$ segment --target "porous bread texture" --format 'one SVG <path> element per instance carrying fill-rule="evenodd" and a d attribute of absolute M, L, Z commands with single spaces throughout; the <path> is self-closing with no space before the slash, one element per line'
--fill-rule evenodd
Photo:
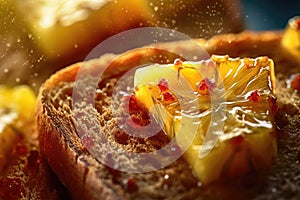
<path fill-rule="evenodd" d="M 13 149 L 9 156 L 9 161 L 6 165 L 5 170 L 1 172 L 0 177 L 0 200 L 13 199 L 21 199 L 54 200 L 67 199 L 68 195 L 65 189 L 56 176 L 52 171 L 48 165 L 46 161 L 42 156 L 39 149 L 37 134 L 36 132 L 32 131 L 31 134 L 18 135 L 18 138 L 16 142 L 13 146 Z M 28 123 L 28 129 L 32 129 L 32 123 Z"/>
<path fill-rule="evenodd" d="M 168 188 L 168 185 L 175 185 L 179 191 L 187 190 L 189 186 L 193 185 L 197 187 L 197 181 L 193 176 L 191 171 L 183 159 L 178 160 L 173 166 L 156 172 L 152 172 L 144 174 L 132 174 L 116 172 L 100 163 L 85 149 L 75 131 L 70 111 L 70 104 L 66 103 L 66 96 L 70 95 L 75 75 L 80 65 L 80 63 L 65 69 L 52 77 L 46 82 L 41 90 L 37 107 L 37 125 L 40 136 L 40 140 L 41 150 L 47 158 L 50 165 L 68 188 L 75 199 L 98 199 L 102 197 L 108 199 L 129 198 L 141 198 L 145 195 L 152 198 L 168 197 L 169 191 L 175 189 L 160 191 L 161 188 Z M 126 146 L 130 149 L 136 151 L 148 151 L 158 147 L 156 140 L 149 138 L 136 142 L 136 138 L 131 138 Z M 98 69 L 103 67 L 116 56 L 108 55 L 98 60 L 89 61 L 88 65 L 92 70 L 95 63 Z M 114 124 L 114 119 L 110 118 L 109 113 L 104 113 L 100 118 L 105 118 L 104 132 L 108 134 L 113 132 L 114 127 L 109 125 L 110 123 Z M 126 180 L 131 178 L 137 179 L 138 189 L 132 193 L 130 186 L 126 185 Z M 124 65 L 124 61 L 129 66 L 138 62 L 131 63 L 132 59 L 123 58 L 124 60 L 120 59 L 114 66 L 121 66 L 120 63 Z M 163 138 L 155 137 L 160 141 L 166 143 L 167 136 L 160 134 Z M 130 160 L 120 156 L 119 161 L 130 164 Z M 195 190 L 190 190 L 183 195 L 190 195 L 196 192 Z M 178 179 L 175 174 L 186 174 L 182 178 Z M 107 138 L 117 145 L 122 146 L 114 141 L 114 137 Z M 144 55 L 144 51 L 135 54 L 133 56 Z M 156 55 L 156 50 L 150 50 L 151 54 Z M 118 68 L 117 74 L 120 74 L 122 70 Z M 145 164 L 153 164 L 151 160 Z M 113 76 L 110 70 L 108 74 Z M 165 179 L 165 175 L 171 178 Z M 114 68 L 113 72 L 117 72 Z M 87 67 L 87 62 L 84 66 Z M 106 95 L 105 98 L 110 98 Z M 157 163 L 159 161 L 152 161 Z"/>
<path fill-rule="evenodd" d="M 249 32 L 244 32 L 240 34 L 217 36 L 207 41 L 199 40 L 200 44 L 211 54 L 228 54 L 232 57 L 246 57 L 267 56 L 275 61 L 278 104 L 281 109 L 275 119 L 283 134 L 278 134 L 279 149 L 277 161 L 271 171 L 254 173 L 244 177 L 222 183 L 215 183 L 206 187 L 198 187 L 202 186 L 193 175 L 192 170 L 182 158 L 164 168 L 154 172 L 135 174 L 119 172 L 103 165 L 89 153 L 78 137 L 72 119 L 70 96 L 72 95 L 73 82 L 82 63 L 75 64 L 54 74 L 41 88 L 39 96 L 36 115 L 41 151 L 46 157 L 50 165 L 57 175 L 69 190 L 74 199 L 189 199 L 193 198 L 206 199 L 231 199 L 234 192 L 236 198 L 243 199 L 258 199 L 295 198 L 300 195 L 298 173 L 300 168 L 297 159 L 298 152 L 296 148 L 300 146 L 299 125 L 299 95 L 290 89 L 286 87 L 285 81 L 290 75 L 299 69 L 299 60 L 289 55 L 281 45 L 281 32 L 265 32 L 261 33 Z M 123 56 L 106 55 L 100 58 L 84 63 L 84 65 L 92 70 L 96 70 L 105 67 L 110 63 L 110 68 L 105 72 L 104 80 L 111 80 L 131 68 L 149 61 L 160 62 L 162 58 L 156 56 L 162 52 L 153 48 L 145 50 L 134 50 Z M 107 113 L 98 116 L 104 119 L 103 127 L 112 142 L 116 142 L 114 134 L 119 132 L 115 130 L 114 121 L 107 106 L 110 102 L 109 95 L 104 94 L 104 101 L 98 101 L 100 109 L 105 107 Z M 186 48 L 193 54 L 192 49 L 182 43 L 168 43 L 163 45 L 171 49 Z M 157 148 L 151 140 L 138 141 L 142 148 Z M 135 138 L 129 138 L 126 144 L 114 143 L 125 148 L 132 147 L 136 148 Z M 160 63 L 174 59 L 174 55 L 165 54 L 166 58 Z M 128 184 L 128 180 L 134 180 L 133 186 Z M 103 91 L 107 90 L 106 85 L 99 89 Z M 281 123 L 284 119 L 286 123 Z"/>

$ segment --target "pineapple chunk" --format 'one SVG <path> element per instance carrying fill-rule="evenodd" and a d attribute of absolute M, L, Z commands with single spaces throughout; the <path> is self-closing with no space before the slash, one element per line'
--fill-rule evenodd
<path fill-rule="evenodd" d="M 70 1 L 64 0 L 16 0 L 17 9 L 20 16 L 23 16 L 28 25 L 29 29 L 41 50 L 44 55 L 49 59 L 55 59 L 62 57 L 69 56 L 83 49 L 92 47 L 102 40 L 116 33 L 145 24 L 151 17 L 148 1 L 144 0 L 103 0 L 99 1 L 89 0 L 74 0 Z"/>
<path fill-rule="evenodd" d="M 300 17 L 295 17 L 290 19 L 284 32 L 284 34 L 282 40 L 282 45 L 291 53 L 296 57 L 300 58 Z"/>
<path fill-rule="evenodd" d="M 212 56 L 211 60 L 196 62 L 183 62 L 176 60 L 174 64 L 162 65 L 154 65 L 138 69 L 135 74 L 134 81 L 136 98 L 141 102 L 152 112 L 170 139 L 176 138 L 177 144 L 185 151 L 184 157 L 192 167 L 196 175 L 204 185 L 218 179 L 244 175 L 254 170 L 266 169 L 270 167 L 276 155 L 276 144 L 273 121 L 274 115 L 274 72 L 273 61 L 264 56 L 254 59 L 234 59 L 227 56 Z"/>
<path fill-rule="evenodd" d="M 13 145 L 21 133 L 26 135 L 31 133 L 30 125 L 33 121 L 34 108 L 35 104 L 35 95 L 31 89 L 27 86 L 18 86 L 11 88 L 6 86 L 0 85 L 0 173 L 7 162 L 7 158 L 12 149 Z"/>

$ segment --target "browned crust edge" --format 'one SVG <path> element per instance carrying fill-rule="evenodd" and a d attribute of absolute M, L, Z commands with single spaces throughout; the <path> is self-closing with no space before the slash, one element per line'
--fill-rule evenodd
<path fill-rule="evenodd" d="M 42 102 L 42 90 L 51 90 L 51 88 L 55 86 L 61 81 L 71 82 L 75 80 L 76 75 L 82 63 L 77 63 L 60 71 L 50 77 L 41 88 L 38 96 L 36 108 L 36 126 L 39 133 L 39 139 L 41 151 L 46 158 L 49 164 L 53 170 L 68 189 L 74 199 L 97 199 L 102 198 L 111 199 L 115 199 L 115 198 L 110 188 L 106 187 L 101 181 L 94 178 L 93 172 L 83 161 L 79 160 L 76 152 L 68 144 L 62 130 L 55 126 L 54 119 L 50 118 Z"/>
<path fill-rule="evenodd" d="M 36 108 L 36 124 L 39 135 L 39 139 L 42 153 L 44 154 L 53 170 L 69 190 L 74 199 L 117 199 L 122 197 L 114 194 L 111 188 L 107 187 L 101 180 L 97 179 L 92 168 L 86 165 L 86 163 L 80 160 L 76 152 L 68 145 L 63 130 L 56 127 L 53 119 L 49 118 L 42 101 L 43 95 L 43 91 L 49 90 L 62 81 L 73 82 L 79 69 L 83 63 L 76 63 L 58 72 L 50 77 L 42 86 L 39 93 Z M 252 51 L 261 47 L 256 45 L 263 41 L 268 43 L 277 45 L 281 37 L 281 32 L 270 32 L 256 33 L 247 31 L 236 35 L 232 34 L 217 36 L 207 41 L 201 40 L 197 40 L 209 53 L 224 54 L 235 46 L 237 47 L 237 51 L 231 52 L 230 56 L 242 56 L 243 52 Z M 161 62 L 160 58 L 154 57 L 161 52 L 153 47 L 147 49 L 133 50 L 128 54 L 111 63 L 111 67 L 107 72 L 113 75 L 119 74 L 137 65 L 149 62 Z M 88 61 L 89 64 L 95 64 L 96 67 L 104 67 L 107 65 L 98 63 L 106 59 L 106 62 L 110 62 L 116 56 L 107 55 L 97 60 Z M 164 45 L 175 49 L 183 43 L 168 43 Z M 245 40 L 246 37 L 250 40 Z M 175 56 L 169 54 L 168 56 Z"/>

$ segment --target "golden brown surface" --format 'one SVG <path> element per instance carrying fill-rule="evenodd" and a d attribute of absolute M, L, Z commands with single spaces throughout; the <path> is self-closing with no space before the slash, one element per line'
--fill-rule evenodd
<path fill-rule="evenodd" d="M 267 56 L 275 61 L 276 79 L 276 95 L 278 99 L 279 111 L 276 117 L 278 144 L 278 158 L 272 169 L 268 171 L 253 173 L 239 179 L 229 180 L 204 187 L 198 187 L 198 182 L 191 172 L 184 160 L 180 159 L 171 165 L 158 171 L 144 174 L 138 174 L 120 173 L 105 167 L 87 152 L 76 133 L 73 125 L 70 100 L 64 101 L 67 97 L 72 95 L 72 87 L 75 75 L 82 63 L 78 63 L 59 72 L 51 77 L 43 86 L 40 91 L 39 102 L 37 109 L 37 123 L 40 136 L 41 151 L 46 157 L 51 167 L 62 181 L 68 188 L 74 198 L 96 199 L 103 197 L 110 199 L 188 199 L 194 198 L 205 199 L 232 199 L 233 195 L 235 199 L 296 199 L 300 196 L 299 157 L 300 136 L 299 111 L 299 94 L 291 89 L 287 88 L 286 81 L 290 74 L 297 72 L 300 67 L 299 60 L 288 53 L 281 45 L 281 32 L 265 32 L 261 33 L 247 32 L 235 35 L 227 35 L 217 36 L 207 41 L 199 41 L 210 54 L 227 54 L 233 57 L 248 57 Z M 144 50 L 133 50 L 128 54 L 114 61 L 111 68 L 105 73 L 105 78 L 118 75 L 136 65 L 151 60 L 162 63 L 166 61 L 157 58 L 158 53 L 163 53 L 152 49 Z M 91 71 L 106 67 L 107 63 L 115 58 L 112 54 L 86 63 Z M 110 131 L 115 126 L 104 122 L 105 134 L 111 135 L 110 139 L 114 140 L 115 144 L 128 148 L 133 145 L 134 138 L 130 138 L 128 143 L 119 143 L 115 136 L 115 132 Z M 189 49 L 184 42 L 162 44 L 172 49 L 182 48 L 193 54 L 193 49 Z M 100 101 L 100 107 L 110 102 L 109 90 L 103 85 L 100 89 L 105 92 L 104 101 Z M 153 142 L 139 141 L 142 147 L 152 148 Z M 134 181 L 133 188 L 128 186 L 128 180 L 133 177 Z M 167 54 L 167 58 L 171 61 L 174 57 Z M 104 120 L 111 122 L 111 116 Z M 60 102 L 65 106 L 61 111 Z M 113 79 L 104 79 L 104 83 Z M 99 118 L 107 116 L 102 114 Z M 168 174 L 168 179 L 163 178 Z"/>

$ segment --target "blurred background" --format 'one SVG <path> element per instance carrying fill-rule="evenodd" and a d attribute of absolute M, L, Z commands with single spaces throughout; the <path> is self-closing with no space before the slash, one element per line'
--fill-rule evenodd
<path fill-rule="evenodd" d="M 268 30 L 280 30 L 284 29 L 289 19 L 300 14 L 300 1 L 290 0 L 176 0 L 106 0 L 102 1 L 88 0 L 0 0 L 0 84 L 26 84 L 37 90 L 43 81 L 58 69 L 83 60 L 87 54 L 98 44 L 105 39 L 113 35 L 132 28 L 148 26 L 155 26 L 173 29 L 186 34 L 193 38 L 209 38 L 214 35 L 226 33 L 236 33 L 248 29 L 257 31 Z M 41 26 L 39 21 L 42 16 L 45 20 Z M 78 16 L 80 20 L 76 21 Z"/>
<path fill-rule="evenodd" d="M 253 30 L 275 30 L 284 29 L 288 20 L 293 17 L 300 15 L 300 1 L 298 0 L 242 0 L 241 1 L 244 11 L 244 16 L 246 28 Z"/>

